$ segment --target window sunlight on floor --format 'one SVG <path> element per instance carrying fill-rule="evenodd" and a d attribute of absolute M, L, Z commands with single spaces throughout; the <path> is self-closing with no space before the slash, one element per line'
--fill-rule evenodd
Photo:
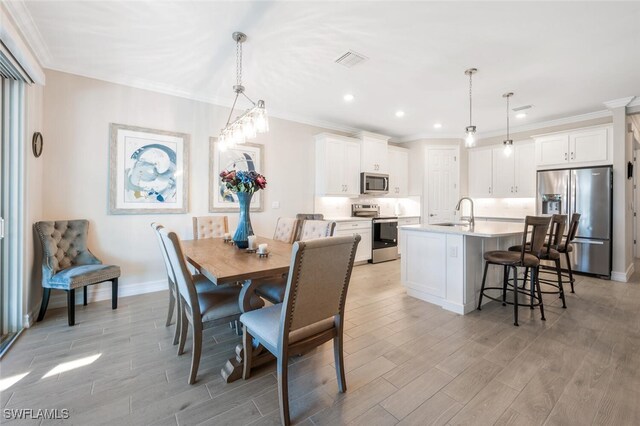
<path fill-rule="evenodd" d="M 19 381 L 28 375 L 31 372 L 27 372 L 25 373 L 16 375 L 1 379 L 0 380 L 0 392 L 4 391 L 6 390 Z"/>
<path fill-rule="evenodd" d="M 88 365 L 96 361 L 102 354 L 98 354 L 82 358 L 73 361 L 62 363 L 58 365 L 52 369 L 42 377 L 42 379 L 58 374 L 78 368 Z"/>

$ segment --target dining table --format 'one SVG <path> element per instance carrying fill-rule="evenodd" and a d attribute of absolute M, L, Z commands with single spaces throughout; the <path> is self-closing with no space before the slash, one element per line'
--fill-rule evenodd
<path fill-rule="evenodd" d="M 256 247 L 260 244 L 267 244 L 267 255 L 260 255 L 254 251 L 237 248 L 233 243 L 222 238 L 208 238 L 182 241 L 183 251 L 188 262 L 202 274 L 217 285 L 232 285 L 239 282 L 243 284 L 239 299 L 239 304 L 241 312 L 245 312 L 255 309 L 250 303 L 261 278 L 278 277 L 288 272 L 291 261 L 292 245 L 264 237 L 256 236 Z M 244 352 L 242 344 L 238 344 L 235 349 L 236 354 L 227 361 L 221 371 L 222 378 L 228 383 L 241 379 L 244 362 Z M 256 342 L 252 354 L 252 366 L 256 367 L 274 359 L 272 355 Z"/>

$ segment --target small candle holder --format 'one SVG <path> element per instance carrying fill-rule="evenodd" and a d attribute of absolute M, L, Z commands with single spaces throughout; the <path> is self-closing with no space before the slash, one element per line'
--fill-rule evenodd
<path fill-rule="evenodd" d="M 270 253 L 269 251 L 264 251 L 266 252 L 256 252 L 259 258 L 264 258 L 268 257 Z"/>
<path fill-rule="evenodd" d="M 256 253 L 257 251 L 257 249 L 255 248 L 249 248 L 245 249 L 245 252 L 250 253 Z"/>

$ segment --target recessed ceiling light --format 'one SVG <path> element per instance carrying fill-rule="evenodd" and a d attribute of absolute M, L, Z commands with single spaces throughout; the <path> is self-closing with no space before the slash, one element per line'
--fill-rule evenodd
<path fill-rule="evenodd" d="M 434 129 L 438 129 L 442 128 L 442 124 L 440 123 L 435 123 L 433 126 Z"/>
<path fill-rule="evenodd" d="M 521 119 L 526 117 L 527 115 L 527 114 L 523 112 L 519 112 L 521 113 L 516 114 L 516 118 Z"/>
<path fill-rule="evenodd" d="M 345 102 L 350 102 L 354 100 L 354 96 L 351 94 L 345 94 L 343 98 Z"/>
<path fill-rule="evenodd" d="M 395 115 L 397 116 L 395 117 L 403 117 L 405 114 L 405 112 L 401 110 L 397 110 L 399 111 L 396 111 Z"/>

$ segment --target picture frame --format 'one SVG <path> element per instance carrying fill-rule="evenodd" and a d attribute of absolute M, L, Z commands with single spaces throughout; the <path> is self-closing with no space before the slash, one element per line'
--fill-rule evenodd
<path fill-rule="evenodd" d="M 213 213 L 224 212 L 239 212 L 239 205 L 234 193 L 227 190 L 220 180 L 220 172 L 225 169 L 229 170 L 233 169 L 240 170 L 253 170 L 263 174 L 264 154 L 263 145 L 259 144 L 245 143 L 229 147 L 224 151 L 219 150 L 216 137 L 211 137 L 209 147 L 210 158 L 209 161 L 209 212 Z M 255 212 L 260 212 L 264 210 L 264 191 L 260 190 L 253 194 L 250 211 Z"/>
<path fill-rule="evenodd" d="M 109 214 L 183 214 L 188 212 L 190 134 L 188 134 L 113 123 L 110 123 L 109 186 Z"/>

